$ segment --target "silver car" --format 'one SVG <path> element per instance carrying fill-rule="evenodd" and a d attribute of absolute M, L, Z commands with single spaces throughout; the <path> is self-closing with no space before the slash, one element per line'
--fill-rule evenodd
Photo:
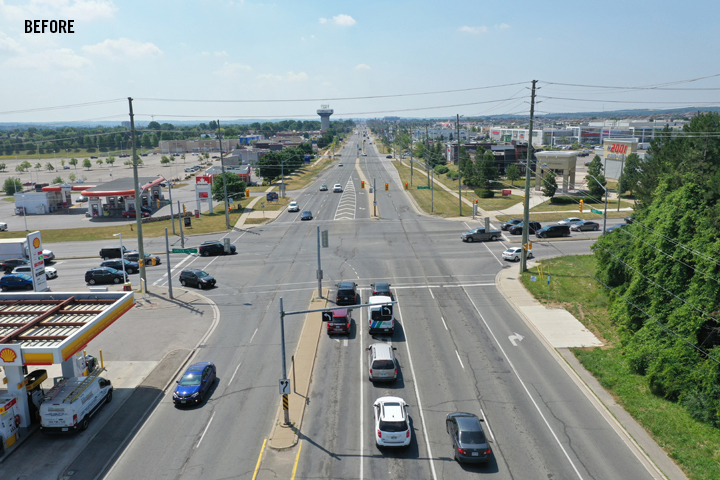
<path fill-rule="evenodd" d="M 371 345 L 367 348 L 368 354 L 369 378 L 371 382 L 376 381 L 387 381 L 394 382 L 397 378 L 397 367 L 394 354 L 396 348 L 387 343 L 376 343 Z"/>

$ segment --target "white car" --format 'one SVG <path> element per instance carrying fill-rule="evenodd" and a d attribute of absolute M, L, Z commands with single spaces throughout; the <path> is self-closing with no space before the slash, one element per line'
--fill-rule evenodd
<path fill-rule="evenodd" d="M 511 247 L 502 253 L 502 257 L 504 260 L 515 261 L 515 262 L 520 261 L 521 257 L 522 247 Z M 529 251 L 527 257 L 528 259 L 533 257 L 532 251 Z"/>
<path fill-rule="evenodd" d="M 343 167 L 343 163 L 341 161 L 339 164 L 338 162 L 338 167 Z"/>
<path fill-rule="evenodd" d="M 7 231 L 7 229 L 8 227 L 6 223 L 0 222 L 0 231 Z"/>
<path fill-rule="evenodd" d="M 77 198 L 76 198 L 75 202 L 81 203 L 83 202 L 87 202 L 88 200 L 88 198 L 83 196 L 84 195 L 81 195 Z"/>
<path fill-rule="evenodd" d="M 569 225 L 571 226 L 578 223 L 582 223 L 583 221 L 582 219 L 575 217 L 571 217 L 565 219 L 558 222 L 559 225 Z"/>
<path fill-rule="evenodd" d="M 374 410 L 375 426 L 374 432 L 376 444 L 378 448 L 387 447 L 406 447 L 410 445 L 412 438 L 412 434 L 407 413 L 408 405 L 401 397 L 378 397 L 373 406 Z"/>
<path fill-rule="evenodd" d="M 367 153 L 362 153 L 362 156 L 367 156 Z"/>
<path fill-rule="evenodd" d="M 287 212 L 297 212 L 299 211 L 299 207 L 297 202 L 296 201 L 292 201 L 288 206 Z"/>
<path fill-rule="evenodd" d="M 12 272 L 14 274 L 23 274 L 32 275 L 32 267 L 28 265 L 26 266 L 20 266 L 16 267 Z M 53 267 L 47 267 L 46 265 L 45 269 L 46 278 L 49 279 L 57 278 L 58 274 L 57 275 L 57 270 Z"/>
<path fill-rule="evenodd" d="M 333 187 L 333 192 L 336 193 L 342 193 L 343 191 L 343 189 L 341 185 L 339 184 L 335 184 Z"/>

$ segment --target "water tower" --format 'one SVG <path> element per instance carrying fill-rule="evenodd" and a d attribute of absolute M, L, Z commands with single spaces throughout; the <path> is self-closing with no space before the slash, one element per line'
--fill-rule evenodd
<path fill-rule="evenodd" d="M 329 108 L 329 105 L 321 105 L 321 109 L 317 109 L 317 113 L 321 118 L 321 132 L 325 132 L 329 127 L 329 117 L 335 112 Z"/>

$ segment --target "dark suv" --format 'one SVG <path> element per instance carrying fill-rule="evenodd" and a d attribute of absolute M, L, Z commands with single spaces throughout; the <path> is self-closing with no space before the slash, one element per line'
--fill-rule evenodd
<path fill-rule="evenodd" d="M 100 250 L 99 255 L 103 260 L 111 259 L 116 258 L 122 258 L 124 255 L 134 251 L 129 250 L 123 246 L 122 249 L 118 246 L 107 246 L 109 247 L 104 247 Z"/>
<path fill-rule="evenodd" d="M 219 241 L 206 241 L 201 244 L 198 250 L 198 253 L 203 256 L 216 255 L 224 255 L 225 251 L 224 244 Z M 234 245 L 230 245 L 230 254 L 236 253 L 236 248 Z"/>
<path fill-rule="evenodd" d="M 123 272 L 107 267 L 101 267 L 86 271 L 85 278 L 86 283 L 93 285 L 101 283 L 111 283 L 118 284 L 126 282 L 128 278 L 127 275 L 123 276 Z"/>
<path fill-rule="evenodd" d="M 390 288 L 391 284 L 384 282 L 377 282 L 371 284 L 372 294 L 371 296 L 385 296 L 389 297 L 394 301 L 394 296 Z"/>
<path fill-rule="evenodd" d="M 530 221 L 528 224 L 528 233 L 530 234 L 534 233 L 539 230 L 542 229 L 542 225 L 538 222 L 534 221 Z M 509 233 L 515 235 L 522 235 L 523 224 L 519 222 L 519 224 L 512 226 L 508 229 Z"/>
<path fill-rule="evenodd" d="M 338 283 L 337 285 L 336 305 L 354 305 L 359 303 L 359 295 L 357 292 L 357 286 L 355 282 L 345 281 Z"/>
<path fill-rule="evenodd" d="M 13 259 L 8 259 L 2 262 L 2 268 L 7 275 L 13 271 L 15 267 L 29 265 L 29 260 L 25 258 L 15 258 Z"/>
<path fill-rule="evenodd" d="M 550 225 L 541 229 L 536 232 L 536 236 L 539 238 L 564 237 L 570 237 L 570 225 Z"/>
<path fill-rule="evenodd" d="M 213 287 L 216 283 L 216 280 L 205 271 L 196 269 L 186 270 L 182 271 L 179 278 L 182 286 L 194 286 L 201 289 Z"/>
<path fill-rule="evenodd" d="M 123 261 L 125 265 L 124 269 L 126 273 L 130 274 L 139 272 L 139 266 L 138 262 L 128 261 L 130 260 L 113 259 L 115 260 L 108 260 L 101 263 L 100 267 L 109 267 L 121 271 L 123 270 Z"/>

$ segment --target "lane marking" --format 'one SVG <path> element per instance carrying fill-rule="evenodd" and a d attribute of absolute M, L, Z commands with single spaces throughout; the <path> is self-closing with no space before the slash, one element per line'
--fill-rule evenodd
<path fill-rule="evenodd" d="M 487 429 L 492 441 L 495 442 L 494 436 L 492 432 L 490 427 L 489 422 L 486 417 L 481 407 L 480 409 L 481 415 L 487 428 Z"/>
<path fill-rule="evenodd" d="M 430 293 L 432 298 L 435 299 L 434 295 L 432 291 L 433 290 L 429 288 L 429 293 Z"/>
<path fill-rule="evenodd" d="M 229 387 L 235 377 L 242 363 L 241 361 L 236 368 L 228 383 L 228 385 Z"/>
<path fill-rule="evenodd" d="M 473 305 L 480 318 L 505 358 L 522 387 L 533 404 L 555 440 L 575 472 L 578 478 L 582 480 L 583 478 L 566 450 L 563 446 L 556 434 L 552 428 L 525 384 L 514 365 L 486 321 L 470 295 L 464 290 L 466 295 Z"/>
<path fill-rule="evenodd" d="M 464 371 L 464 365 L 456 348 L 455 351 L 455 352 L 458 359 Z"/>
<path fill-rule="evenodd" d="M 359 480 L 364 480 L 364 413 L 364 395 L 363 391 L 364 383 L 363 360 L 365 350 L 364 347 L 364 336 L 362 333 L 362 325 L 364 325 L 363 316 L 363 309 L 361 309 L 360 320 L 360 339 L 361 337 L 360 346 L 360 385 L 360 471 Z M 358 328 L 356 324 L 356 330 Z"/>
<path fill-rule="evenodd" d="M 267 440 L 267 439 L 268 438 L 264 439 L 258 459 L 256 465 L 252 479 L 252 480 L 256 480 L 257 475 L 261 464 L 262 457 Z"/>
<path fill-rule="evenodd" d="M 427 428 L 421 403 L 416 375 L 414 369 L 414 365 L 411 358 L 408 336 L 405 334 L 405 343 L 408 355 L 408 359 L 410 364 L 414 387 L 418 404 L 419 411 L 423 428 L 427 451 L 428 451 L 428 458 L 430 462 L 432 475 L 434 480 L 437 480 L 429 438 L 429 433 Z M 402 317 L 399 300 L 397 304 L 398 315 L 403 326 L 405 329 L 405 324 Z"/>
<path fill-rule="evenodd" d="M 196 446 L 195 445 L 196 450 L 200 445 L 203 439 L 211 424 L 215 414 L 215 412 L 213 412 L 208 423 L 203 432 Z"/>
<path fill-rule="evenodd" d="M 249 343 L 253 343 L 252 342 L 258 330 L 258 328 L 256 328 L 249 342 Z"/>
<path fill-rule="evenodd" d="M 295 479 L 299 458 L 302 446 L 302 440 L 300 440 L 298 444 L 299 446 L 298 451 L 295 462 L 292 472 L 291 480 Z"/>
<path fill-rule="evenodd" d="M 443 317 L 441 315 L 441 319 L 444 326 L 446 330 L 446 331 L 450 331 L 449 330 Z"/>

